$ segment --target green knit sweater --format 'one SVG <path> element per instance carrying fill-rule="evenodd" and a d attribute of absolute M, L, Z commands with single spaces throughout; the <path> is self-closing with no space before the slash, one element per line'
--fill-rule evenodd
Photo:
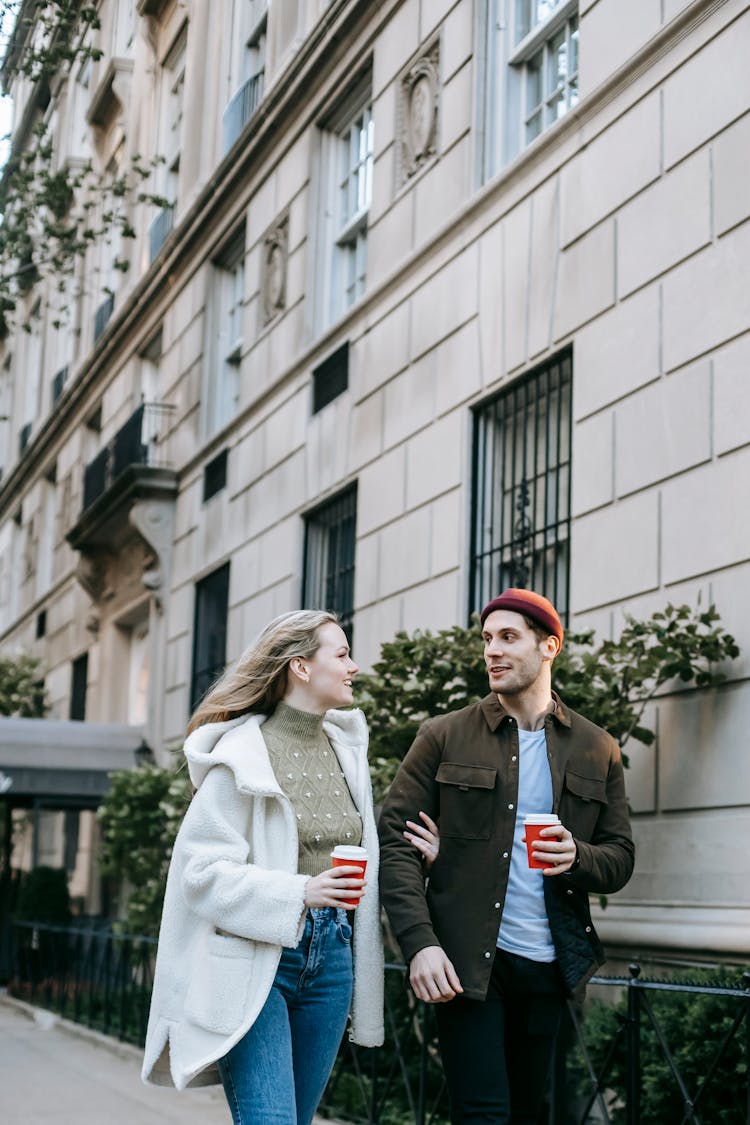
<path fill-rule="evenodd" d="M 289 706 L 282 701 L 276 707 L 273 713 L 262 725 L 261 730 L 278 783 L 293 806 L 296 814 L 299 837 L 298 873 L 315 876 L 332 866 L 330 853 L 336 844 L 360 845 L 362 835 L 362 822 L 335 754 L 322 728 L 323 716 L 301 711 Z"/>

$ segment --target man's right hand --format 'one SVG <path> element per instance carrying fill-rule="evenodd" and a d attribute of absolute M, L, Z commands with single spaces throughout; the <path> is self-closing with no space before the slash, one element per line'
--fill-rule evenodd
<path fill-rule="evenodd" d="M 413 958 L 410 964 L 410 982 L 417 998 L 429 1003 L 437 1003 L 450 1001 L 458 994 L 463 992 L 459 979 L 452 964 L 440 946 L 428 946 L 419 951 Z"/>

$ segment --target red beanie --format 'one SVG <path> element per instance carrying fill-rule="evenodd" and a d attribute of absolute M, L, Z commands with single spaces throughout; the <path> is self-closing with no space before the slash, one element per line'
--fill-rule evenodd
<path fill-rule="evenodd" d="M 551 602 L 545 597 L 533 591 L 517 588 L 508 588 L 502 594 L 491 601 L 483 608 L 480 617 L 483 626 L 488 615 L 496 610 L 504 609 L 519 613 L 531 619 L 557 638 L 561 649 L 563 641 L 564 630 L 558 614 Z"/>

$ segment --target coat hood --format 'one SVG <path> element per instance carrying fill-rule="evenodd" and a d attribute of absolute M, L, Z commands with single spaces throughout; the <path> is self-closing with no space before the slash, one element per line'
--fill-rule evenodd
<path fill-rule="evenodd" d="M 266 715 L 253 714 L 222 722 L 205 724 L 191 733 L 183 745 L 191 780 L 195 788 L 199 788 L 210 769 L 219 764 L 232 768 L 238 788 L 277 794 L 281 791 L 270 764 L 263 740 L 258 734 Z M 368 729 L 363 713 L 358 709 L 346 710 L 330 710 L 324 715 L 323 730 L 342 759 L 352 755 L 351 763 L 342 762 L 342 767 L 355 766 L 355 757 L 361 761 L 366 761 L 361 752 L 368 744 Z"/>

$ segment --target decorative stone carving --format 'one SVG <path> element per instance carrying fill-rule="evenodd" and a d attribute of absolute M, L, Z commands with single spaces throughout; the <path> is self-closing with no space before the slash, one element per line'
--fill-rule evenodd
<path fill-rule="evenodd" d="M 263 245 L 261 291 L 263 326 L 271 322 L 286 306 L 286 290 L 288 259 L 288 238 L 289 216 L 287 212 L 277 220 L 264 236 Z"/>
<path fill-rule="evenodd" d="M 399 90 L 397 132 L 399 159 L 399 186 L 404 183 L 436 154 L 439 110 L 439 41 L 437 41 L 413 63 L 402 77 Z"/>

